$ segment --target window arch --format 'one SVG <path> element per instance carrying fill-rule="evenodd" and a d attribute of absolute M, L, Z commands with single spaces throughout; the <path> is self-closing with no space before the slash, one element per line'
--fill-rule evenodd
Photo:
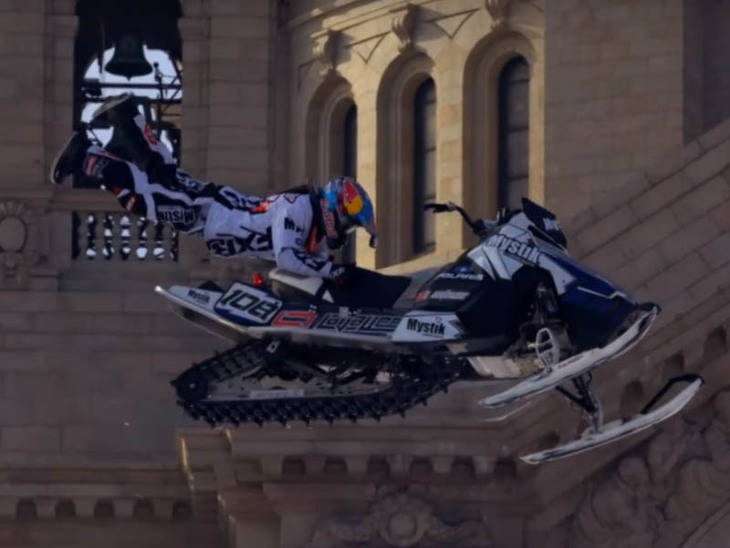
<path fill-rule="evenodd" d="M 422 202 L 434 195 L 436 184 L 436 86 L 432 77 L 433 63 L 424 53 L 417 53 L 397 59 L 386 69 L 379 87 L 376 106 L 377 115 L 376 144 L 377 224 L 379 233 L 388 235 L 380 239 L 376 255 L 376 266 L 381 267 L 408 260 L 418 253 L 427 252 L 435 246 L 433 226 L 422 211 Z M 426 133 L 430 134 L 430 140 L 423 139 Z"/>
<path fill-rule="evenodd" d="M 347 149 L 348 144 L 356 146 L 356 142 L 345 142 L 353 136 L 347 134 L 349 117 L 349 131 L 356 130 L 357 110 L 353 99 L 350 83 L 339 77 L 323 84 L 314 94 L 309 104 L 306 122 L 305 165 L 306 176 L 311 180 L 321 183 L 325 182 L 332 176 L 343 175 L 346 168 L 355 169 L 354 165 L 350 164 L 346 166 L 347 162 L 356 162 L 355 149 Z M 346 154 L 350 154 L 346 160 Z"/>
<path fill-rule="evenodd" d="M 501 70 L 498 83 L 498 199 L 497 204 L 499 209 L 505 208 L 514 209 L 521 206 L 521 198 L 529 194 L 528 182 L 529 168 L 529 66 L 523 56 L 517 56 L 508 62 Z"/>
<path fill-rule="evenodd" d="M 479 43 L 470 54 L 465 65 L 464 82 L 464 135 L 465 159 L 463 168 L 464 200 L 472 214 L 481 217 L 493 217 L 501 206 L 519 207 L 519 199 L 524 195 L 538 201 L 544 200 L 543 171 L 543 110 L 542 61 L 527 38 L 515 32 L 493 36 L 489 36 Z M 466 229 L 463 234 L 465 244 L 471 242 L 472 234 Z"/>

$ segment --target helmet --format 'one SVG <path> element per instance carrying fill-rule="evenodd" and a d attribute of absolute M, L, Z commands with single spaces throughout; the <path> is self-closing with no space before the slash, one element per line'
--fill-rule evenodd
<path fill-rule="evenodd" d="M 364 227 L 370 235 L 370 246 L 375 248 L 376 242 L 374 211 L 372 203 L 364 188 L 351 177 L 343 177 L 330 180 L 321 190 L 320 195 L 321 211 L 327 240 L 327 244 L 330 249 L 336 249 L 344 245 L 348 233 L 352 232 L 358 226 Z"/>

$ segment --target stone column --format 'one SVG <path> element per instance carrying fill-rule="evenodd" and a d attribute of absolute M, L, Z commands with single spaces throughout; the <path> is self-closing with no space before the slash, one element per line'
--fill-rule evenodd
<path fill-rule="evenodd" d="M 183 48 L 182 62 L 183 66 L 183 91 L 181 125 L 181 164 L 192 176 L 201 179 L 207 179 L 206 159 L 209 135 L 208 127 L 209 107 L 209 90 L 210 86 L 208 66 L 210 54 L 210 22 L 209 7 L 206 3 L 189 0 L 181 2 L 183 10 L 183 16 L 178 22 Z M 202 241 L 182 236 L 179 243 L 180 252 L 179 259 L 182 265 L 189 270 L 199 269 L 202 262 L 207 262 L 207 251 Z"/>

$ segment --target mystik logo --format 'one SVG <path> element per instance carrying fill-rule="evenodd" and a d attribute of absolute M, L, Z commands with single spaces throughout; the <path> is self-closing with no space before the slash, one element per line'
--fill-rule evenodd
<path fill-rule="evenodd" d="M 494 236 L 488 240 L 487 247 L 496 247 L 501 251 L 524 262 L 535 264 L 537 263 L 541 252 L 535 247 L 519 241 L 512 239 L 500 234 Z"/>
<path fill-rule="evenodd" d="M 444 326 L 442 323 L 428 322 L 421 321 L 414 318 L 408 318 L 406 326 L 407 330 L 415 332 L 420 334 L 434 336 L 443 336 L 445 332 Z"/>

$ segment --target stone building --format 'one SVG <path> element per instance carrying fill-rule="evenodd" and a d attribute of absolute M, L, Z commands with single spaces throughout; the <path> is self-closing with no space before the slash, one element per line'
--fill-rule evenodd
<path fill-rule="evenodd" d="M 179 125 L 181 162 L 191 173 L 257 194 L 335 173 L 355 173 L 375 199 L 382 245 L 375 254 L 360 240 L 354 245 L 360 265 L 406 272 L 453 259 L 470 241 L 455 216 L 425 217 L 419 206 L 431 197 L 465 204 L 472 213 L 487 216 L 525 194 L 559 213 L 573 254 L 644 299 L 660 302 L 664 310 L 654 331 L 637 349 L 597 374 L 610 417 L 631 414 L 673 374 L 701 372 L 708 384 L 686 414 L 619 444 L 541 467 L 522 465 L 517 455 L 576 435 L 580 416 L 552 394 L 497 420 L 477 408 L 478 389 L 460 389 L 434 398 L 428 407 L 374 424 L 211 429 L 183 418 L 168 384 L 170 377 L 223 344 L 177 319 L 151 291 L 155 284 L 241 276 L 245 263 L 209 260 L 201 243 L 125 222 L 110 194 L 79 188 L 53 188 L 46 179 L 50 162 L 80 114 L 79 84 L 95 53 L 82 38 L 95 39 L 118 3 L 65 0 L 1 0 L 0 7 L 0 547 L 102 546 L 321 547 L 372 546 L 719 548 L 730 535 L 730 409 L 728 333 L 730 307 L 730 0 L 190 0 L 126 3 L 129 11 L 161 22 L 144 36 L 183 65 L 182 102 L 169 111 Z"/>

